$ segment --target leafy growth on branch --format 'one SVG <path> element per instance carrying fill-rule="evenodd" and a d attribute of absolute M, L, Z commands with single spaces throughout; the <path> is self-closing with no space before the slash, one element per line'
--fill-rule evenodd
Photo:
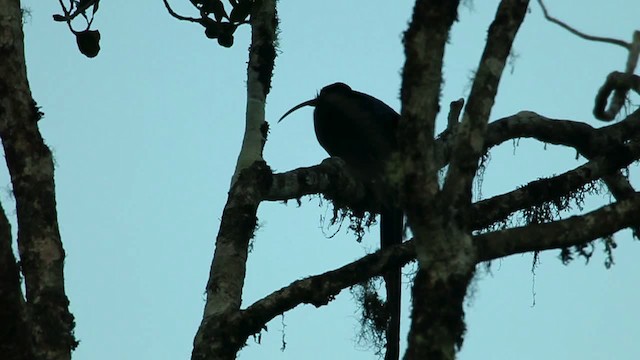
<path fill-rule="evenodd" d="M 358 335 L 358 343 L 368 346 L 373 348 L 377 356 L 383 356 L 386 344 L 386 330 L 390 315 L 384 300 L 380 298 L 378 293 L 379 283 L 379 278 L 375 278 L 351 287 L 350 290 L 357 304 L 359 304 L 360 315 L 359 319 L 360 327 L 360 331 Z"/>

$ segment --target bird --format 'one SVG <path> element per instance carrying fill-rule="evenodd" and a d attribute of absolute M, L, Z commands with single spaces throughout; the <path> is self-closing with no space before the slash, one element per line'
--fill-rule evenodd
<path fill-rule="evenodd" d="M 367 94 L 353 90 L 346 84 L 339 82 L 323 87 L 315 98 L 298 104 L 285 113 L 277 122 L 280 122 L 291 113 L 305 106 L 315 107 L 313 115 L 315 132 L 318 142 L 330 156 L 341 158 L 356 177 L 373 188 L 381 200 L 381 219 L 380 242 L 382 250 L 402 242 L 403 228 L 403 212 L 395 203 L 391 188 L 385 181 L 385 169 L 392 153 L 398 150 L 396 132 L 400 116 L 397 112 L 380 100 Z M 388 310 L 390 315 L 386 331 L 387 347 L 384 360 L 395 360 L 399 359 L 401 280 L 401 268 L 394 268 L 383 275 L 385 283 Z"/>

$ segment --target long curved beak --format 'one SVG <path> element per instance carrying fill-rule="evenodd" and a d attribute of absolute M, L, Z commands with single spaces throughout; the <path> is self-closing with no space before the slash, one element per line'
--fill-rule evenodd
<path fill-rule="evenodd" d="M 316 106 L 317 102 L 317 99 L 312 99 L 299 104 L 294 107 L 285 113 L 278 121 L 279 124 L 286 116 L 287 116 L 293 112 L 303 107 L 308 106 Z"/>

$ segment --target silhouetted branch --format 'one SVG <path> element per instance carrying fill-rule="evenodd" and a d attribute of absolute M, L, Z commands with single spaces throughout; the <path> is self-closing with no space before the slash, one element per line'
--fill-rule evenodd
<path fill-rule="evenodd" d="M 457 17 L 458 1 L 438 1 L 418 0 L 415 4 L 410 24 L 404 36 L 405 63 L 402 72 L 401 101 L 402 102 L 401 117 L 397 135 L 405 178 L 411 178 L 412 182 L 404 184 L 404 193 L 400 196 L 407 200 L 405 206 L 410 223 L 413 210 L 426 203 L 430 203 L 438 188 L 437 169 L 433 162 L 435 123 L 440 107 L 439 103 L 442 85 L 442 74 L 444 50 L 448 40 L 450 30 Z M 419 192 L 413 189 L 425 190 Z"/>
<path fill-rule="evenodd" d="M 471 185 L 477 171 L 480 156 L 484 153 L 485 134 L 491 111 L 493 107 L 503 70 L 517 32 L 524 19 L 529 4 L 529 0 L 502 0 L 493 21 L 488 31 L 488 38 L 478 68 L 465 109 L 461 123 L 456 133 L 454 146 L 443 188 L 443 197 L 448 199 L 451 205 L 449 209 L 453 212 L 466 212 L 471 201 Z M 465 217 L 454 216 L 450 217 L 461 219 Z"/>
<path fill-rule="evenodd" d="M 628 90 L 633 89 L 637 91 L 637 80 L 632 79 L 635 77 L 634 72 L 637 65 L 640 54 L 640 32 L 635 30 L 631 44 L 624 41 L 612 38 L 600 37 L 588 35 L 579 31 L 559 20 L 550 16 L 542 0 L 537 0 L 540 6 L 546 19 L 564 28 L 574 34 L 586 40 L 607 43 L 621 46 L 629 51 L 625 72 L 626 77 L 622 77 L 621 73 L 611 73 L 597 94 L 593 113 L 596 118 L 603 121 L 613 121 L 624 105 Z M 613 93 L 613 97 L 608 109 L 606 109 L 608 97 Z M 634 89 L 634 82 L 636 87 Z"/>
<path fill-rule="evenodd" d="M 11 329 L 7 331 L 2 331 L 3 336 L 0 336 L 0 348 L 5 359 L 35 359 L 34 348 L 31 335 L 32 329 L 31 324 L 28 319 L 26 306 L 21 286 L 19 265 L 16 261 L 12 247 L 11 227 L 3 209 L 0 204 L 0 319 L 3 329 Z"/>
<path fill-rule="evenodd" d="M 608 149 L 602 148 L 602 153 L 584 164 L 557 176 L 536 180 L 518 189 L 480 201 L 472 205 L 471 224 L 473 230 L 482 229 L 506 218 L 511 214 L 517 211 L 539 205 L 578 190 L 585 185 L 596 180 L 610 178 L 616 179 L 617 169 L 624 168 L 640 158 L 640 143 L 635 140 L 622 145 L 610 144 Z M 321 193 L 330 194 L 328 198 L 337 198 L 340 203 L 358 202 L 366 202 L 367 196 L 362 185 L 346 172 L 341 161 L 335 158 L 328 158 L 321 165 L 297 169 L 284 173 L 274 175 L 271 187 L 264 199 L 268 201 L 278 201 L 301 197 L 305 195 Z M 621 177 L 622 183 L 614 186 L 607 183 L 613 194 L 619 200 L 625 199 L 636 193 L 625 178 Z"/>
<path fill-rule="evenodd" d="M 62 8 L 64 15 L 63 17 L 65 22 L 66 22 L 71 32 L 75 34 L 76 32 L 73 28 L 71 24 L 71 19 L 69 9 L 68 11 L 62 0 L 59 0 L 59 2 Z M 54 20 L 56 19 L 56 15 L 54 15 Z"/>
<path fill-rule="evenodd" d="M 630 162 L 637 158 L 636 142 L 624 144 L 640 132 L 640 110 L 637 110 L 622 121 L 600 129 L 596 129 L 584 123 L 575 121 L 550 119 L 532 112 L 523 112 L 495 121 L 488 125 L 486 148 L 493 147 L 511 139 L 522 138 L 532 138 L 547 143 L 572 147 L 592 161 L 562 175 L 533 182 L 529 185 L 506 194 L 482 201 L 473 206 L 482 208 L 475 211 L 473 229 L 480 229 L 504 218 L 513 212 L 524 208 L 541 204 L 589 182 L 602 178 L 616 199 L 621 200 L 635 192 L 625 177 L 616 170 L 628 166 Z M 350 176 L 339 159 L 328 159 L 318 166 L 297 169 L 284 173 L 273 175 L 273 182 L 264 199 L 270 201 L 281 201 L 299 198 L 306 195 L 322 193 L 342 203 L 361 203 L 367 200 L 367 194 L 363 186 Z M 447 138 L 439 138 L 436 143 L 437 154 L 442 154 L 438 161 L 441 167 L 446 166 L 446 155 L 450 150 Z M 538 195 L 530 197 L 526 195 L 529 191 Z M 616 149 L 613 153 L 609 149 Z"/>
<path fill-rule="evenodd" d="M 549 14 L 542 0 L 537 0 L 542 10 L 544 15 L 547 20 L 560 26 L 575 35 L 586 40 L 599 42 L 608 43 L 620 46 L 626 49 L 630 49 L 631 45 L 624 41 L 618 39 L 603 37 L 589 35 L 579 31 L 563 22 L 549 15 Z"/>
<path fill-rule="evenodd" d="M 373 277 L 384 273 L 390 269 L 399 267 L 415 259 L 415 252 L 413 248 L 413 241 L 408 241 L 401 245 L 396 246 L 367 255 L 353 262 L 334 270 L 329 271 L 322 274 L 295 281 L 291 284 L 257 301 L 251 305 L 239 315 L 244 328 L 251 329 L 252 333 L 247 335 L 259 332 L 265 324 L 276 316 L 294 308 L 301 304 L 311 304 L 318 307 L 328 304 L 344 289 L 362 282 Z"/>
<path fill-rule="evenodd" d="M 261 299 L 228 319 L 226 324 L 233 329 L 240 329 L 244 338 L 261 331 L 266 323 L 277 316 L 302 304 L 311 304 L 317 307 L 328 304 L 343 289 L 375 276 L 379 276 L 390 268 L 406 264 L 415 258 L 414 239 L 365 256 L 342 267 L 300 280 L 295 281 L 289 285 Z M 477 248 L 478 262 L 491 260 L 515 254 L 562 248 L 587 243 L 638 223 L 640 218 L 640 195 L 635 195 L 630 199 L 605 206 L 581 216 L 575 216 L 568 219 L 537 225 L 531 225 L 474 236 L 473 243 Z"/>
<path fill-rule="evenodd" d="M 195 18 L 183 16 L 178 14 L 172 9 L 167 0 L 163 0 L 165 6 L 170 15 L 175 18 L 182 21 L 186 21 L 193 22 L 202 23 L 202 19 L 200 18 Z"/>
<path fill-rule="evenodd" d="M 640 158 L 640 141 L 634 141 L 623 145 L 614 146 L 606 150 L 606 154 L 595 157 L 588 162 L 576 168 L 559 175 L 534 181 L 518 189 L 475 203 L 472 207 L 472 229 L 477 230 L 485 228 L 498 221 L 505 219 L 513 212 L 532 207 L 557 199 L 572 193 L 589 183 L 616 173 L 619 169 L 627 166 Z M 636 193 L 632 189 L 613 196 L 620 200 L 629 198 Z M 618 186 L 623 187 L 624 183 Z"/>
<path fill-rule="evenodd" d="M 595 99 L 595 106 L 593 112 L 595 117 L 600 120 L 607 121 L 613 120 L 624 104 L 628 90 L 634 90 L 635 92 L 640 94 L 640 76 L 633 74 L 629 74 L 618 72 L 613 72 L 608 75 L 604 85 L 599 90 Z M 608 109 L 606 109 L 608 99 L 611 93 L 615 93 L 613 99 Z"/>
<path fill-rule="evenodd" d="M 22 13 L 18 1 L 0 0 L 0 47 L 2 54 L 0 65 L 0 93 L 0 131 L 6 164 L 10 175 L 15 200 L 18 225 L 18 249 L 26 296 L 26 305 L 31 327 L 30 339 L 36 359 L 69 359 L 72 351 L 77 345 L 73 332 L 75 324 L 73 315 L 69 311 L 69 302 L 65 292 L 63 271 L 65 256 L 58 225 L 54 178 L 54 166 L 51 152 L 44 142 L 38 127 L 38 122 L 42 115 L 31 95 L 26 72 L 22 25 Z M 2 322 L 3 331 L 6 325 Z"/>
<path fill-rule="evenodd" d="M 242 300 L 242 291 L 244 287 L 250 239 L 254 237 L 257 224 L 257 207 L 269 189 L 273 179 L 271 171 L 262 159 L 262 151 L 268 128 L 264 119 L 264 108 L 269 90 L 274 67 L 277 19 L 275 0 L 263 0 L 251 9 L 251 44 L 249 52 L 247 87 L 247 126 L 227 202 L 223 211 L 206 289 L 206 300 L 202 321 L 195 336 L 192 356 L 192 360 L 218 359 L 235 359 L 238 351 L 245 343 L 246 337 L 241 329 L 233 329 L 228 326 L 228 321 L 238 314 Z"/>
<path fill-rule="evenodd" d="M 601 237 L 607 236 L 628 227 L 640 225 L 640 195 L 636 194 L 630 198 L 604 207 L 580 216 L 574 216 L 567 219 L 543 224 L 531 225 L 484 234 L 474 237 L 474 242 L 478 249 L 478 257 L 480 261 L 485 261 L 520 253 L 570 247 L 575 245 L 584 244 Z"/>
<path fill-rule="evenodd" d="M 357 177 L 350 174 L 348 169 L 340 158 L 327 158 L 319 165 L 308 167 L 303 167 L 286 172 L 273 175 L 273 181 L 267 194 L 265 194 L 264 200 L 269 201 L 283 201 L 302 198 L 302 196 L 322 193 L 329 199 L 335 199 L 340 203 L 352 202 L 353 203 L 359 203 L 366 202 L 367 193 L 363 183 L 358 181 Z"/>
<path fill-rule="evenodd" d="M 587 124 L 575 121 L 550 119 L 532 112 L 523 112 L 501 119 L 490 124 L 487 134 L 487 148 L 498 145 L 506 141 L 517 138 L 533 138 L 541 142 L 572 147 L 585 157 L 592 158 L 598 155 L 600 151 L 628 140 L 640 133 L 640 110 L 636 110 L 622 121 L 600 129 L 595 129 Z M 634 191 L 629 182 L 621 173 L 617 173 L 610 175 L 604 176 L 603 179 L 613 195 L 620 201 Z M 446 139 L 442 139 L 443 149 L 442 154 L 446 155 L 449 150 Z"/>

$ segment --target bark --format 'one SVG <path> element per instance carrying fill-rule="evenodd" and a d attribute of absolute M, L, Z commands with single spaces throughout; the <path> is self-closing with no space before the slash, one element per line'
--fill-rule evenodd
<path fill-rule="evenodd" d="M 487 125 L 505 63 L 517 31 L 524 18 L 529 1 L 515 0 L 506 0 L 501 2 L 489 32 L 488 39 L 465 110 L 461 124 L 455 129 L 454 148 L 442 192 L 438 190 L 434 181 L 437 165 L 433 150 L 433 143 L 416 141 L 403 148 L 403 156 L 430 162 L 427 166 L 411 163 L 421 168 L 405 170 L 405 192 L 407 216 L 416 239 L 416 249 L 419 268 L 413 287 L 412 320 L 406 359 L 454 359 L 456 350 L 462 345 L 465 330 L 463 301 L 477 262 L 477 255 L 471 239 L 471 223 L 469 217 L 471 209 L 471 184 L 477 170 L 478 161 L 483 152 Z M 431 109 L 420 109 L 427 120 L 422 122 L 415 128 L 403 121 L 405 128 L 403 135 L 407 134 L 407 128 L 416 133 L 418 137 L 432 137 L 433 124 L 431 120 L 431 113 L 439 111 L 437 102 Z M 435 3 L 428 8 L 440 11 L 440 17 L 448 20 L 449 9 L 438 9 Z M 441 27 L 426 21 L 435 30 L 448 34 L 451 23 Z M 428 41 L 425 47 L 439 49 L 443 44 L 428 37 Z M 417 96 L 432 97 L 432 93 L 417 93 Z M 427 196 L 415 196 L 422 191 L 426 190 Z M 403 98 L 403 106 L 413 106 Z M 406 41 L 405 45 L 410 48 L 412 42 Z M 410 82 L 403 82 L 403 90 Z M 406 67 L 411 64 L 408 57 Z M 402 119 L 408 122 L 414 119 Z"/>
<path fill-rule="evenodd" d="M 319 307 L 328 304 L 343 289 L 375 276 L 379 276 L 390 269 L 406 264 L 416 258 L 415 240 L 411 239 L 402 244 L 366 256 L 342 267 L 297 281 L 257 301 L 246 309 L 227 317 L 225 324 L 230 331 L 237 331 L 243 338 L 260 332 L 265 324 L 280 314 L 302 304 L 309 304 Z M 629 199 L 605 206 L 583 215 L 544 224 L 531 225 L 478 235 L 472 238 L 476 262 L 492 260 L 512 255 L 534 251 L 540 251 L 586 244 L 600 237 L 606 236 L 637 223 L 640 216 L 640 196 L 636 195 Z M 448 301 L 464 297 L 467 284 L 473 272 L 468 271 L 458 275 L 452 274 L 446 283 L 435 277 L 428 277 L 429 272 L 424 270 L 415 281 L 416 285 L 430 289 L 429 294 L 414 298 L 424 310 L 414 321 L 417 327 L 423 327 L 427 335 L 418 341 L 441 341 L 447 344 L 453 336 L 459 346 L 464 326 L 462 319 L 462 303 Z M 446 357 L 454 354 L 455 347 L 448 346 L 438 350 L 444 350 Z M 425 267 L 437 267 L 442 258 L 433 258 Z M 433 352 L 428 355 L 442 357 L 443 353 Z M 435 320 L 440 326 L 428 325 Z M 418 356 L 411 353 L 407 356 Z M 426 289 L 418 290 L 426 293 Z"/>
<path fill-rule="evenodd" d="M 470 217 L 472 230 L 479 230 L 487 228 L 493 224 L 504 220 L 517 211 L 538 206 L 579 191 L 585 186 L 610 175 L 640 159 L 640 142 L 632 141 L 622 145 L 610 145 L 607 151 L 584 164 L 557 176 L 539 179 L 517 189 L 478 202 L 473 204 Z M 286 200 L 319 193 L 329 194 L 339 202 L 357 202 L 366 200 L 366 193 L 362 191 L 363 186 L 345 172 L 339 159 L 330 158 L 324 161 L 321 165 L 307 168 L 301 168 L 285 173 L 273 175 L 272 185 L 265 197 L 265 200 Z M 633 191 L 625 196 L 634 195 Z"/>
<path fill-rule="evenodd" d="M 596 239 L 608 236 L 627 227 L 639 225 L 640 211 L 640 196 L 636 194 L 628 199 L 611 204 L 580 216 L 574 216 L 567 219 L 543 224 L 538 224 L 520 227 L 484 234 L 474 237 L 474 242 L 478 250 L 478 258 L 482 261 L 490 260 L 515 254 L 542 250 L 565 248 L 572 246 L 586 244 Z"/>
<path fill-rule="evenodd" d="M 562 120 L 544 121 L 550 120 L 531 112 L 522 112 L 514 116 L 497 121 L 490 125 L 491 130 L 494 126 L 497 130 L 489 132 L 487 136 L 487 142 L 489 146 L 496 145 L 513 137 L 531 137 L 547 143 L 569 146 L 574 148 L 582 155 L 590 159 L 604 152 L 614 149 L 635 136 L 640 129 L 640 109 L 635 111 L 620 122 L 597 130 L 586 124 L 574 121 Z M 615 198 L 619 200 L 625 199 L 635 192 L 628 180 L 621 172 L 617 171 L 603 177 L 605 183 Z"/>
<path fill-rule="evenodd" d="M 438 209 L 433 202 L 438 193 L 437 174 L 438 167 L 435 162 L 434 143 L 434 131 L 435 119 L 440 109 L 440 97 L 444 51 L 451 27 L 457 18 L 458 1 L 417 1 L 411 22 L 404 38 L 406 61 L 403 71 L 401 96 L 402 106 L 402 117 L 399 129 L 401 156 L 405 160 L 403 164 L 402 197 L 409 224 L 418 239 L 417 243 L 422 249 L 417 253 L 424 254 L 430 253 L 425 248 L 426 238 L 438 225 L 434 222 Z M 445 289 L 450 284 L 445 284 L 439 279 L 427 279 L 439 271 L 425 273 L 424 269 L 432 264 L 429 259 L 419 258 L 420 269 L 413 286 L 413 303 L 411 328 L 409 336 L 409 344 L 405 359 L 426 358 L 425 345 L 431 341 L 438 342 L 443 347 L 448 347 L 450 334 L 439 333 L 438 338 L 425 339 L 430 335 L 428 328 L 441 329 L 436 313 L 428 310 L 428 306 L 439 304 L 438 299 L 427 299 L 416 301 L 423 296 L 423 291 L 435 285 L 444 297 L 453 295 Z M 446 312 L 456 312 L 455 305 L 444 308 L 439 314 Z M 464 290 L 466 286 L 459 284 Z"/>
<path fill-rule="evenodd" d="M 239 315 L 246 270 L 249 242 L 253 238 L 257 220 L 257 210 L 260 202 L 271 185 L 271 171 L 261 159 L 268 128 L 264 118 L 264 107 L 270 86 L 275 56 L 275 46 L 277 21 L 275 0 L 267 0 L 256 2 L 251 14 L 252 39 L 249 54 L 247 90 L 247 108 L 245 136 L 238 160 L 228 200 L 223 213 L 206 290 L 207 294 L 203 318 L 195 338 L 192 359 L 235 359 L 237 352 L 244 344 L 249 334 L 242 324 L 233 319 Z"/>
<path fill-rule="evenodd" d="M 523 112 L 494 121 L 488 125 L 484 152 L 507 141 L 522 138 L 536 139 L 541 142 L 575 148 L 578 152 L 588 158 L 598 157 L 606 149 L 615 147 L 635 136 L 640 130 L 640 110 L 636 110 L 622 121 L 612 125 L 596 129 L 587 124 L 577 121 L 553 119 L 528 111 Z M 284 173 L 275 174 L 271 188 L 263 200 L 282 201 L 299 198 L 306 195 L 322 193 L 333 199 L 358 203 L 365 201 L 366 193 L 362 185 L 350 176 L 339 159 L 331 157 L 319 165 L 297 169 Z M 450 132 L 444 131 L 435 142 L 436 163 L 440 169 L 448 164 L 453 145 Z"/>
<path fill-rule="evenodd" d="M 232 187 L 224 210 L 215 250 L 208 283 L 206 289 L 207 297 L 202 321 L 195 338 L 192 359 L 235 359 L 237 351 L 243 346 L 249 334 L 241 328 L 231 319 L 239 313 L 242 297 L 242 291 L 245 279 L 249 242 L 253 236 L 257 222 L 256 212 L 262 195 L 268 188 L 270 171 L 264 163 L 257 162 L 242 172 Z"/>
<path fill-rule="evenodd" d="M 21 268 L 25 280 L 27 313 L 31 323 L 31 339 L 36 357 L 40 359 L 69 359 L 72 350 L 77 344 L 73 334 L 74 319 L 68 309 L 69 303 L 65 293 L 63 273 L 64 253 L 58 227 L 55 194 L 53 161 L 50 151 L 43 141 L 37 125 L 42 115 L 31 96 L 26 74 L 22 27 L 22 14 L 18 0 L 0 0 L 0 132 L 15 197 L 18 223 L 18 246 Z"/>
<path fill-rule="evenodd" d="M 629 199 L 605 206 L 583 215 L 543 224 L 531 225 L 477 235 L 472 238 L 472 245 L 477 256 L 476 262 L 492 260 L 512 255 L 529 252 L 563 248 L 587 243 L 638 223 L 640 216 L 640 195 L 635 195 Z M 232 328 L 241 327 L 250 334 L 258 333 L 267 322 L 284 312 L 292 309 L 301 304 L 311 304 L 317 307 L 328 304 L 343 289 L 375 276 L 379 276 L 389 269 L 407 264 L 416 258 L 415 239 L 411 239 L 400 245 L 375 252 L 342 267 L 297 281 L 257 301 L 245 310 L 236 314 L 230 321 L 235 324 Z M 445 316 L 448 324 L 460 320 L 459 303 L 454 303 L 453 309 L 448 309 L 441 304 L 452 305 L 444 300 L 464 296 L 459 285 L 464 285 L 469 278 L 454 276 L 451 284 L 444 283 L 435 278 L 423 277 L 421 282 L 416 279 L 416 284 L 432 289 L 431 300 L 419 305 L 430 307 L 424 317 L 433 321 L 443 321 L 432 313 L 439 308 L 448 314 L 459 314 L 453 317 Z M 437 334 L 448 329 L 430 329 L 426 323 L 426 332 Z M 447 341 L 446 337 L 459 335 L 460 327 L 458 331 L 439 339 Z M 442 306 L 430 306 L 434 301 Z M 442 259 L 433 258 L 433 263 Z M 452 351 L 453 347 L 448 347 L 446 351 Z M 416 301 L 423 301 L 424 297 Z"/>
<path fill-rule="evenodd" d="M 612 72 L 607 78 L 604 85 L 599 90 L 595 99 L 595 104 L 593 112 L 595 117 L 601 120 L 606 121 L 614 120 L 627 100 L 627 94 L 629 90 L 633 90 L 640 95 L 640 77 L 632 73 L 628 73 Z M 609 98 L 612 93 L 614 98 L 609 109 L 605 109 Z M 640 39 L 638 43 L 640 47 Z"/>
<path fill-rule="evenodd" d="M 485 134 L 491 111 L 493 107 L 504 68 L 517 32 L 524 18 L 528 6 L 529 0 L 511 0 L 501 2 L 497 11 L 495 18 L 488 31 L 488 39 L 480 61 L 461 123 L 456 131 L 454 149 L 449 168 L 443 189 L 443 196 L 454 199 L 454 207 L 461 209 L 468 209 L 471 199 L 471 185 L 477 171 L 480 156 L 484 153 Z"/>
<path fill-rule="evenodd" d="M 248 75 L 247 84 L 246 125 L 243 140 L 234 175 L 235 180 L 241 171 L 257 161 L 262 161 L 262 153 L 267 137 L 268 125 L 265 121 L 265 108 L 266 98 L 270 90 L 276 54 L 275 48 L 277 21 L 275 0 L 267 0 L 256 3 L 256 7 L 251 16 L 251 46 L 249 50 L 249 59 L 247 71 Z"/>
<path fill-rule="evenodd" d="M 405 198 L 410 223 L 411 225 L 411 207 L 415 207 L 415 212 L 421 213 L 420 204 L 428 204 L 437 191 L 437 168 L 434 163 L 434 133 L 436 117 L 440 109 L 440 98 L 442 82 L 442 73 L 444 53 L 450 30 L 457 17 L 458 1 L 440 1 L 418 0 L 415 5 L 411 22 L 404 36 L 404 43 L 406 60 L 402 73 L 401 101 L 402 105 L 400 124 L 398 130 L 398 140 L 402 161 L 396 161 L 400 166 L 390 180 L 397 182 L 402 189 L 401 198 Z"/>
<path fill-rule="evenodd" d="M 268 201 L 284 201 L 301 198 L 302 196 L 321 193 L 329 197 L 344 201 L 345 199 L 349 199 L 353 202 L 359 202 L 366 201 L 367 194 L 364 184 L 358 181 L 358 177 L 351 175 L 344 163 L 341 159 L 333 157 L 323 160 L 321 164 L 316 166 L 299 168 L 285 173 L 274 174 L 272 185 L 264 199 Z"/>
<path fill-rule="evenodd" d="M 0 323 L 4 325 L 0 326 L 0 354 L 3 354 L 3 359 L 12 360 L 20 360 L 35 359 L 34 348 L 32 341 L 30 324 L 27 318 L 26 306 L 20 285 L 20 275 L 19 266 L 14 256 L 12 248 L 11 228 L 3 209 L 0 209 Z"/>
<path fill-rule="evenodd" d="M 488 228 L 493 224 L 504 219 L 512 213 L 519 210 L 536 207 L 545 203 L 568 198 L 590 183 L 602 178 L 607 178 L 640 158 L 640 143 L 636 141 L 623 145 L 610 148 L 607 153 L 597 157 L 583 165 L 557 176 L 536 180 L 516 190 L 487 199 L 474 204 L 471 218 L 472 228 L 476 230 Z M 636 192 L 627 192 L 620 199 L 625 199 L 631 196 Z"/>

